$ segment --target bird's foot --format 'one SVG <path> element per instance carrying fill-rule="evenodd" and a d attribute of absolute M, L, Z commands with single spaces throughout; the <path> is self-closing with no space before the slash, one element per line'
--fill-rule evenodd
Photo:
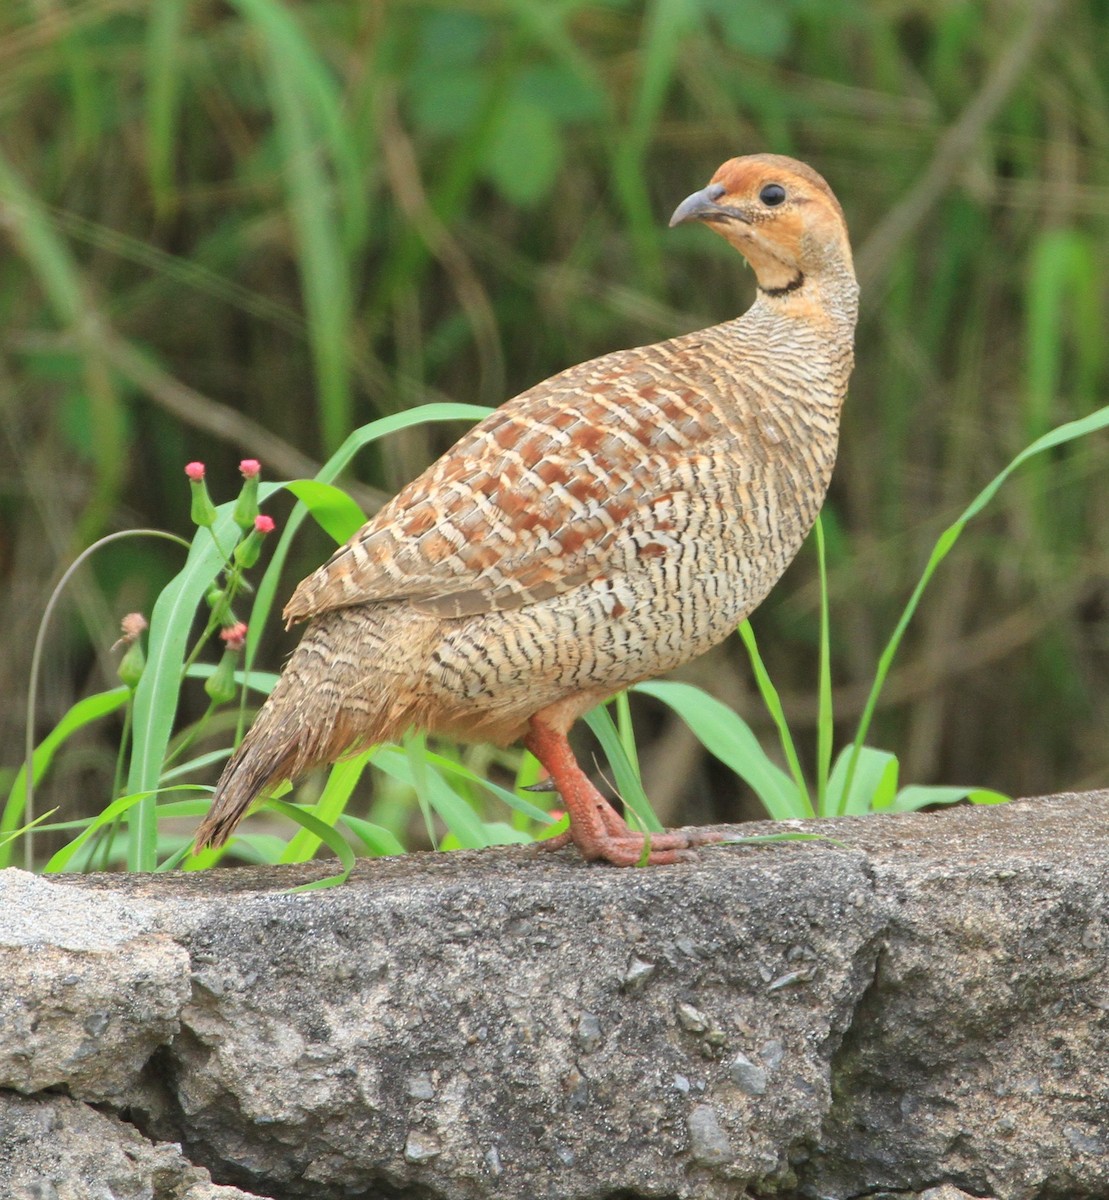
<path fill-rule="evenodd" d="M 605 800 L 599 798 L 593 807 L 598 820 L 588 822 L 572 821 L 570 829 L 536 844 L 543 850 L 558 850 L 572 844 L 576 845 L 583 858 L 591 861 L 600 860 L 619 866 L 664 865 L 694 859 L 693 849 L 722 840 L 724 834 L 706 829 L 672 830 L 654 833 L 642 833 L 631 830 L 626 823 Z"/>
<path fill-rule="evenodd" d="M 659 833 L 642 833 L 631 831 L 625 826 L 624 832 L 616 835 L 607 831 L 602 836 L 588 835 L 573 839 L 583 857 L 589 860 L 603 860 L 617 866 L 663 865 L 692 860 L 696 857 L 693 851 L 697 847 L 722 840 L 724 834 L 710 830 L 670 830 Z"/>

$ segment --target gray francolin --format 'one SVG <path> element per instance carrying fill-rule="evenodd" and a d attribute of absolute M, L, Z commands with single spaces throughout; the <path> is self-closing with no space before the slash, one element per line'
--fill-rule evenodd
<path fill-rule="evenodd" d="M 469 741 L 524 744 L 542 762 L 570 817 L 570 836 L 584 857 L 622 865 L 672 862 L 714 834 L 694 830 L 652 835 L 648 847 L 594 788 L 573 757 L 566 735 L 576 719 L 618 689 L 668 671 L 719 643 L 761 602 L 798 551 L 823 502 L 836 455 L 839 418 L 852 366 L 858 290 L 843 212 L 826 182 L 805 163 L 762 153 L 730 160 L 677 208 L 669 224 L 704 221 L 744 256 L 757 277 L 757 299 L 740 318 L 655 345 L 613 353 L 566 370 L 505 403 L 402 491 L 296 590 L 284 613 L 288 623 L 311 622 L 275 688 L 223 773 L 196 843 L 221 845 L 261 792 L 316 765 L 415 729 Z"/>

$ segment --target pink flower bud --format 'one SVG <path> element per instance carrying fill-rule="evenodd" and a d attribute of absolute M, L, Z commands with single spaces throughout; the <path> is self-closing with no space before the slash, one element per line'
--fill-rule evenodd
<path fill-rule="evenodd" d="M 220 636 L 229 650 L 236 651 L 242 651 L 248 630 L 247 624 L 243 622 L 238 622 L 233 625 L 221 629 Z"/>
<path fill-rule="evenodd" d="M 255 459 L 243 459 L 239 465 L 239 469 L 244 478 L 252 478 L 258 476 L 261 469 L 261 465 L 259 461 Z"/>
<path fill-rule="evenodd" d="M 143 613 L 133 612 L 125 616 L 121 622 L 121 630 L 128 643 L 133 642 L 143 632 L 148 628 L 148 623 Z"/>
<path fill-rule="evenodd" d="M 121 622 L 122 637 L 112 646 L 113 650 L 123 647 L 130 647 L 138 640 L 140 636 L 148 627 L 148 623 L 143 614 L 135 612 L 125 615 Z"/>
<path fill-rule="evenodd" d="M 254 521 L 254 530 L 261 534 L 267 534 L 273 532 L 275 525 L 273 518 L 264 514 L 259 514 Z"/>
<path fill-rule="evenodd" d="M 185 468 L 185 473 L 190 480 L 197 482 L 204 479 L 205 475 L 205 466 L 203 462 L 195 461 L 187 464 Z"/>

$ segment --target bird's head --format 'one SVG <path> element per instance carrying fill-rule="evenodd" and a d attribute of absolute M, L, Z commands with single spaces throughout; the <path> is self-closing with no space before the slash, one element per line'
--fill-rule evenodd
<path fill-rule="evenodd" d="M 683 200 L 670 219 L 670 227 L 692 220 L 704 221 L 743 254 L 755 271 L 760 290 L 770 297 L 781 297 L 802 289 L 806 281 L 824 275 L 853 276 L 852 257 L 843 211 L 825 180 L 808 165 L 785 156 L 760 154 L 727 160 L 716 172 L 707 186 Z"/>

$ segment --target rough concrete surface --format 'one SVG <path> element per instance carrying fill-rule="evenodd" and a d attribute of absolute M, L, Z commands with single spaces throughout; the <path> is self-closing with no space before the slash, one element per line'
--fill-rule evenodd
<path fill-rule="evenodd" d="M 322 873 L 317 865 L 188 875 L 36 879 L 17 871 L 0 872 L 0 1196 L 178 1200 L 235 1197 L 403 1197 L 407 1200 L 604 1200 L 766 1197 L 1078 1200 L 1109 1195 L 1109 953 L 1107 793 L 1028 800 L 1000 808 L 806 823 L 833 841 L 703 848 L 691 864 L 625 871 L 523 848 L 366 862 L 347 887 L 292 896 L 284 889 Z"/>
<path fill-rule="evenodd" d="M 28 1099 L 13 1092 L 0 1092 L 0 1195 L 7 1200 L 153 1200 L 259 1200 L 251 1194 L 233 1187 L 213 1185 L 207 1172 L 189 1163 L 176 1145 L 150 1143 L 129 1124 L 65 1096 L 45 1094 Z"/>

